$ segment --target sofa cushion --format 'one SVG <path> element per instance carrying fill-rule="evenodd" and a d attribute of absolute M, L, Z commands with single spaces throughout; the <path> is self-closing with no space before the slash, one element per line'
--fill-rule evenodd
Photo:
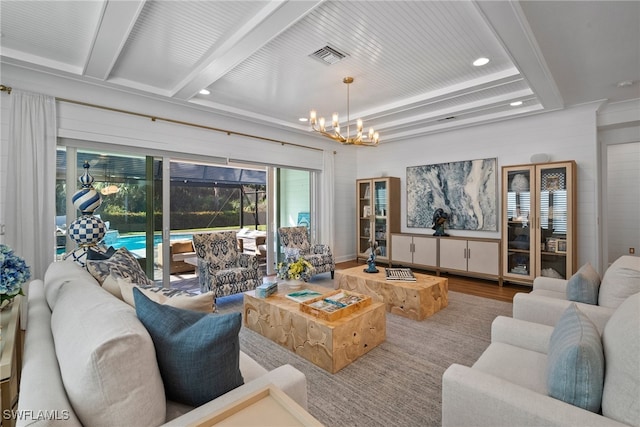
<path fill-rule="evenodd" d="M 88 285 L 99 287 L 99 285 L 95 278 L 84 268 L 72 260 L 67 258 L 67 260 L 51 263 L 45 273 L 44 281 L 45 287 L 44 289 L 46 300 L 50 310 L 54 310 L 60 289 L 64 285 L 71 282 L 79 282 Z"/>
<path fill-rule="evenodd" d="M 116 251 L 116 253 L 106 260 L 93 260 L 86 263 L 87 269 L 105 289 L 120 299 L 122 299 L 120 288 L 117 282 L 116 278 L 128 278 L 133 283 L 152 286 L 155 282 L 148 278 L 135 257 L 126 248 L 122 247 Z"/>
<path fill-rule="evenodd" d="M 571 301 L 581 302 L 594 305 L 598 303 L 598 293 L 601 281 L 599 275 L 591 265 L 590 263 L 586 263 L 567 281 L 566 298 Z"/>
<path fill-rule="evenodd" d="M 606 374 L 602 402 L 602 412 L 605 417 L 611 418 L 627 425 L 640 426 L 640 374 L 640 292 L 624 301 L 610 318 L 605 327 L 602 338 L 606 363 Z"/>
<path fill-rule="evenodd" d="M 115 298 L 102 288 L 75 281 L 64 285 L 60 290 L 51 321 L 51 327 L 61 374 L 67 394 L 77 416 L 85 426 L 129 426 L 134 419 L 136 425 L 157 426 L 165 421 L 166 403 L 165 394 L 152 340 L 130 306 Z"/>
<path fill-rule="evenodd" d="M 600 286 L 598 304 L 605 307 L 617 308 L 620 304 L 630 296 L 636 293 L 640 292 L 640 257 L 630 256 L 621 256 L 607 269 L 604 275 Z"/>
<path fill-rule="evenodd" d="M 133 295 L 133 289 L 137 288 L 153 301 L 159 304 L 166 305 L 178 308 L 208 313 L 214 312 L 214 294 L 212 291 L 201 294 L 195 294 L 185 291 L 177 289 L 166 288 L 159 286 L 153 286 L 137 285 L 132 283 L 126 279 L 119 278 L 117 279 L 123 298 L 123 300 L 133 307 L 135 307 L 135 301 Z"/>
<path fill-rule="evenodd" d="M 199 406 L 243 384 L 243 379 L 239 367 L 239 340 L 238 335 L 241 325 L 241 313 L 233 313 L 222 315 L 201 313 L 158 304 L 152 301 L 135 287 L 133 291 L 137 315 L 150 333 L 154 343 L 159 366 L 161 371 L 167 399 L 193 406 Z"/>
<path fill-rule="evenodd" d="M 601 339 L 596 326 L 580 311 L 575 303 L 571 303 L 557 323 L 550 338 L 547 366 L 547 381 L 548 393 L 552 397 L 593 412 L 598 412 L 601 405 L 604 375 L 604 357 Z"/>

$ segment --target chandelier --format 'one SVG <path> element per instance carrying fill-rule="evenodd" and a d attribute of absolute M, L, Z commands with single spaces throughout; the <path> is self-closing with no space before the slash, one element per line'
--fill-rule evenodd
<path fill-rule="evenodd" d="M 376 146 L 379 142 L 379 134 L 370 127 L 368 135 L 363 135 L 363 121 L 357 118 L 356 127 L 356 134 L 352 137 L 350 133 L 349 100 L 349 85 L 354 81 L 353 77 L 345 77 L 343 81 L 347 86 L 347 130 L 346 135 L 341 134 L 338 113 L 333 113 L 332 118 L 332 123 L 333 133 L 326 130 L 324 117 L 317 118 L 317 114 L 315 110 L 310 110 L 310 123 L 313 130 L 327 137 L 346 145 L 357 145 Z"/>

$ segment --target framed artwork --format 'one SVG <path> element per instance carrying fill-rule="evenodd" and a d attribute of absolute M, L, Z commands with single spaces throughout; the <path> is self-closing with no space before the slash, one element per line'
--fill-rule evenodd
<path fill-rule="evenodd" d="M 448 229 L 487 231 L 497 231 L 498 216 L 497 211 L 497 159 L 493 158 L 407 167 L 407 177 L 406 181 L 407 195 L 407 227 L 414 228 L 431 228 L 433 224 L 433 215 L 437 208 L 441 208 L 449 214 Z"/>
<path fill-rule="evenodd" d="M 567 241 L 563 239 L 557 239 L 556 242 L 556 248 L 555 252 L 558 253 L 566 253 L 567 251 Z"/>

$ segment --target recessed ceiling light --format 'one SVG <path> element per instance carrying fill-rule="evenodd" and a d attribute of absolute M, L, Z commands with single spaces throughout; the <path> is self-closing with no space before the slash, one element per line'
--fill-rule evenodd
<path fill-rule="evenodd" d="M 617 83 L 617 87 L 627 87 L 633 85 L 633 81 L 629 80 L 625 80 L 627 81 L 621 81 Z"/>
<path fill-rule="evenodd" d="M 473 62 L 474 67 L 475 66 L 482 66 L 487 64 L 491 61 L 489 59 L 484 57 L 481 57 L 477 59 Z"/>
<path fill-rule="evenodd" d="M 510 106 L 519 106 L 523 104 L 523 101 L 514 101 L 516 102 L 512 102 L 511 101 Z"/>
<path fill-rule="evenodd" d="M 306 117 L 300 117 L 298 120 L 301 122 L 307 122 L 308 120 L 308 118 Z"/>
<path fill-rule="evenodd" d="M 202 95 L 209 95 L 210 93 L 210 91 L 206 89 L 203 89 L 198 92 Z"/>

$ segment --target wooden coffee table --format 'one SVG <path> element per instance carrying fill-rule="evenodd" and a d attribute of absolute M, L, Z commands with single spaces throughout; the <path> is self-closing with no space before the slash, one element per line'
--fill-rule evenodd
<path fill-rule="evenodd" d="M 335 281 L 338 288 L 349 290 L 371 296 L 374 301 L 381 301 L 385 303 L 387 311 L 416 320 L 422 320 L 448 306 L 448 279 L 414 272 L 415 282 L 394 281 L 386 280 L 384 267 L 378 267 L 379 273 L 364 273 L 365 265 L 347 269 L 335 271 Z"/>
<path fill-rule="evenodd" d="M 384 341 L 386 337 L 386 315 L 384 303 L 375 301 L 359 310 L 334 321 L 326 321 L 299 310 L 299 303 L 284 297 L 290 290 L 281 289 L 267 298 L 256 298 L 254 290 L 244 293 L 244 326 L 268 338 L 331 373 L 335 373 Z M 304 288 L 328 294 L 333 289 L 305 283 Z"/>

